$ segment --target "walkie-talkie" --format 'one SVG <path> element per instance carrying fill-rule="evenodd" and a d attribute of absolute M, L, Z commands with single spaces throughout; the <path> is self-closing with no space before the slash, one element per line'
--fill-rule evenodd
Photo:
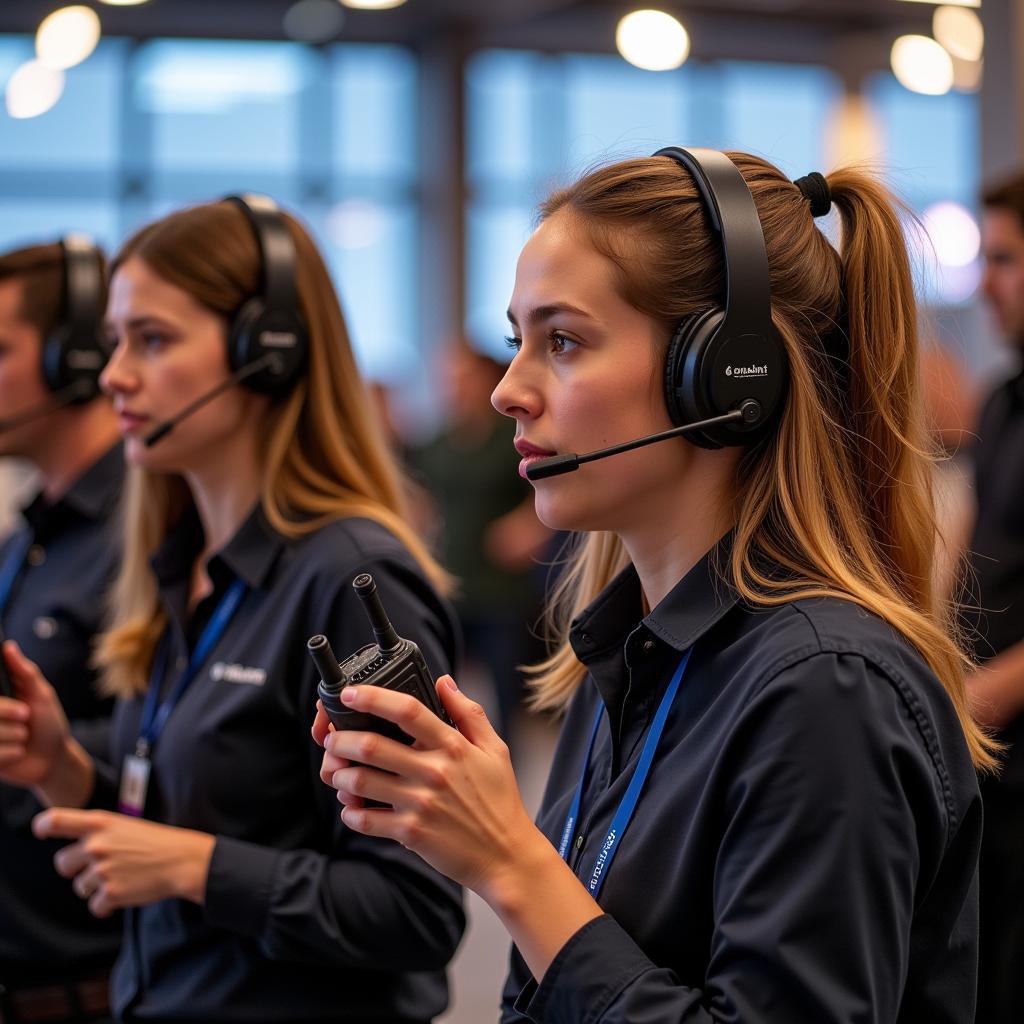
<path fill-rule="evenodd" d="M 371 624 L 376 642 L 363 647 L 342 663 L 337 661 L 326 636 L 319 634 L 310 638 L 307 647 L 321 675 L 318 693 L 329 719 L 337 730 L 372 731 L 410 745 L 413 740 L 396 725 L 377 716 L 349 709 L 341 701 L 341 692 L 346 686 L 357 683 L 373 685 L 413 695 L 448 724 L 453 724 L 440 702 L 434 684 L 418 646 L 413 642 L 398 636 L 382 605 L 372 575 L 363 573 L 354 578 L 352 585 L 362 602 Z"/>

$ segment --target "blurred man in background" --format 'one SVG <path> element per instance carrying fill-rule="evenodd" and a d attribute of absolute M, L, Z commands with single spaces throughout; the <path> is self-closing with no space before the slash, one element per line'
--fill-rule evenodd
<path fill-rule="evenodd" d="M 458 578 L 454 601 L 464 630 L 467 660 L 487 670 L 495 691 L 499 727 L 508 740 L 523 693 L 522 677 L 517 666 L 541 656 L 544 650 L 534 634 L 541 596 L 536 576 L 544 570 L 537 562 L 552 534 L 534 514 L 532 487 L 518 475 L 519 456 L 513 446 L 515 424 L 495 411 L 490 402 L 491 393 L 505 372 L 504 366 L 460 340 L 446 347 L 441 356 L 438 382 L 445 424 L 432 442 L 409 453 L 410 464 L 433 498 L 439 555 L 446 568 Z"/>
<path fill-rule="evenodd" d="M 1024 1020 L 1024 732 L 1024 368 L 994 390 L 982 409 L 974 452 L 976 514 L 968 547 L 969 571 L 967 602 L 977 610 L 965 614 L 979 668 L 968 682 L 977 713 L 1007 746 L 1002 775 L 982 780 L 985 828 L 980 867 L 981 925 L 978 1020 L 998 1024 Z M 1016 351 L 1024 350 L 1024 176 L 1018 176 L 989 189 L 983 196 L 982 246 L 985 265 L 982 287 L 1000 330 Z"/>
<path fill-rule="evenodd" d="M 89 665 L 94 635 L 100 630 L 106 589 L 116 562 L 114 511 L 124 475 L 115 414 L 97 387 L 105 355 L 100 330 L 106 299 L 104 259 L 97 249 L 77 238 L 0 254 L 0 455 L 25 460 L 35 471 L 40 488 L 10 535 L 0 543 L 0 625 L 53 683 L 72 722 L 82 730 L 82 742 L 101 743 L 111 702 L 98 696 Z M 25 790 L 0 785 L 0 976 L 3 1022 L 107 1020 L 107 978 L 122 937 L 119 918 L 97 920 L 53 867 L 53 853 L 64 843 L 39 843 L 28 827 L 40 804 Z"/>

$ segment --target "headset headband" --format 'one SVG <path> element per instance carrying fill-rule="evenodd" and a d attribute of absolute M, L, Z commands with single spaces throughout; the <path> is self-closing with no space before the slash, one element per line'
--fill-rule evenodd
<path fill-rule="evenodd" d="M 750 190 L 735 164 L 723 153 L 715 150 L 699 148 L 664 147 L 652 155 L 669 157 L 684 167 L 692 176 L 703 198 L 713 229 L 719 233 L 723 250 L 726 291 L 722 332 L 733 336 L 747 333 L 764 334 L 766 324 L 771 325 L 770 281 L 764 234 Z"/>
<path fill-rule="evenodd" d="M 269 309 L 297 309 L 295 278 L 296 258 L 294 244 L 280 209 L 270 196 L 254 194 L 225 196 L 225 201 L 232 202 L 243 212 L 250 223 L 256 236 L 261 253 L 262 275 L 262 294 Z"/>
<path fill-rule="evenodd" d="M 60 240 L 63 255 L 64 273 L 64 307 L 63 320 L 74 339 L 93 339 L 97 334 L 103 311 L 100 307 L 103 285 L 101 263 L 96 246 L 87 236 L 76 234 L 69 234 Z"/>

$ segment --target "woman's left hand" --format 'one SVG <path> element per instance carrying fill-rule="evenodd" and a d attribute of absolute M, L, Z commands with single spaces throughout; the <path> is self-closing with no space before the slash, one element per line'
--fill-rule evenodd
<path fill-rule="evenodd" d="M 495 732 L 480 705 L 463 696 L 449 675 L 438 680 L 438 694 L 458 729 L 452 729 L 415 698 L 371 685 L 345 687 L 341 696 L 348 707 L 392 721 L 416 741 L 412 748 L 371 732 L 330 731 L 320 716 L 313 732 L 326 750 L 321 776 L 338 791 L 344 824 L 358 833 L 394 839 L 422 857 L 435 868 L 488 899 L 531 848 L 550 845 L 533 824 L 521 800 L 507 746 Z M 391 806 L 382 809 L 366 807 L 363 800 L 375 800 Z"/>
<path fill-rule="evenodd" d="M 202 904 L 204 899 L 210 861 L 216 839 L 210 834 L 160 824 L 114 812 L 52 808 L 37 815 L 32 824 L 36 837 L 73 839 L 77 841 L 59 850 L 54 857 L 55 867 L 62 876 L 73 879 L 72 886 L 77 896 L 88 901 L 89 910 L 97 917 L 105 917 L 119 909 L 144 905 L 168 898 L 178 897 Z"/>

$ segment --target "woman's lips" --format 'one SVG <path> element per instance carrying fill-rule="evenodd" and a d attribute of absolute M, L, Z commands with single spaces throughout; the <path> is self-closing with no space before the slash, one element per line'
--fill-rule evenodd
<path fill-rule="evenodd" d="M 120 432 L 124 435 L 132 434 L 140 430 L 149 420 L 148 416 L 126 411 L 122 411 L 118 413 L 118 423 Z"/>
<path fill-rule="evenodd" d="M 554 451 L 540 448 L 522 440 L 517 440 L 514 445 L 516 449 L 522 457 L 518 469 L 519 474 L 522 478 L 527 479 L 526 469 L 535 462 L 558 454 Z"/>

